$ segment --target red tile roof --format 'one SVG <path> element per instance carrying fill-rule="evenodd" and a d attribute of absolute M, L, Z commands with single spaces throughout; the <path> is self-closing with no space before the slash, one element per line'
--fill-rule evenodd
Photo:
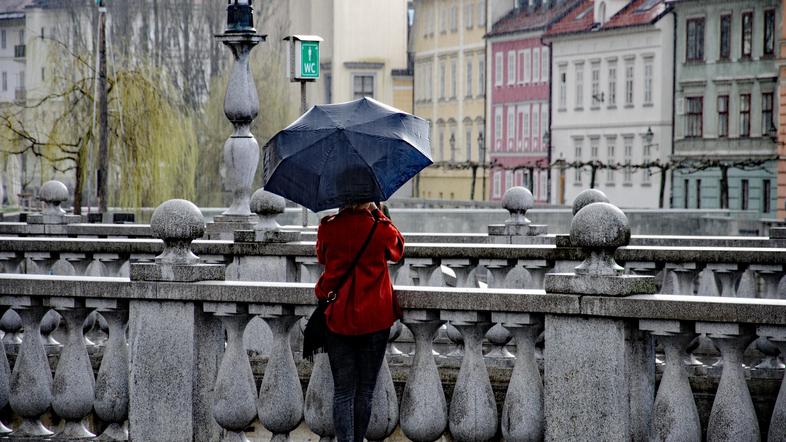
<path fill-rule="evenodd" d="M 600 27 L 594 21 L 593 12 L 594 0 L 585 0 L 576 8 L 555 24 L 545 33 L 544 37 L 552 37 L 558 35 L 617 29 L 635 26 L 640 26 L 655 23 L 667 12 L 670 6 L 666 4 L 666 0 L 633 0 L 624 7 Z"/>
<path fill-rule="evenodd" d="M 534 30 L 545 27 L 558 20 L 582 1 L 580 0 L 569 0 L 550 8 L 539 8 L 534 10 L 524 7 L 513 10 L 494 24 L 487 36 L 491 37 L 500 35 Z"/>

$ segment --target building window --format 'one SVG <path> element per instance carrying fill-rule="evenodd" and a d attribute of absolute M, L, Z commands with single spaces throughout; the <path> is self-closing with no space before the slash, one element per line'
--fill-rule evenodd
<path fill-rule="evenodd" d="M 749 181 L 746 179 L 741 179 L 741 210 L 749 210 Z"/>
<path fill-rule="evenodd" d="M 686 26 L 687 30 L 686 35 L 686 61 L 703 61 L 704 57 L 704 18 L 695 18 L 687 20 Z"/>
<path fill-rule="evenodd" d="M 685 137 L 688 138 L 701 137 L 703 133 L 703 97 L 689 97 L 685 99 L 687 104 L 686 127 L 686 132 Z"/>
<path fill-rule="evenodd" d="M 508 52 L 507 60 L 508 64 L 507 69 L 507 85 L 514 85 L 516 82 L 516 54 L 513 50 Z"/>
<path fill-rule="evenodd" d="M 650 58 L 645 60 L 644 69 L 644 105 L 651 105 L 653 100 L 653 74 L 654 68 L 653 59 Z"/>
<path fill-rule="evenodd" d="M 43 66 L 41 69 L 41 81 L 44 82 L 46 77 L 45 76 L 45 69 Z"/>
<path fill-rule="evenodd" d="M 470 98 L 473 94 L 473 84 L 472 79 L 473 81 L 472 74 L 473 64 L 470 58 L 466 65 L 466 86 L 465 95 Z"/>
<path fill-rule="evenodd" d="M 24 30 L 19 30 L 18 33 L 19 44 L 21 45 L 25 44 L 25 35 Z"/>
<path fill-rule="evenodd" d="M 762 96 L 762 131 L 761 129 L 762 136 L 767 136 L 771 132 L 775 130 L 773 122 L 773 93 L 763 93 Z"/>
<path fill-rule="evenodd" d="M 479 57 L 478 64 L 478 96 L 485 96 L 485 60 L 481 57 Z"/>
<path fill-rule="evenodd" d="M 443 161 L 445 157 L 444 155 L 445 133 L 444 123 L 439 125 L 438 130 L 439 132 L 438 136 L 438 140 L 437 161 Z"/>
<path fill-rule="evenodd" d="M 537 83 L 541 81 L 540 74 L 541 74 L 540 65 L 540 48 L 534 48 L 532 58 L 532 79 L 533 83 Z"/>
<path fill-rule="evenodd" d="M 608 78 L 608 107 L 615 107 L 616 105 L 617 76 L 617 72 L 616 65 L 614 65 L 609 67 Z"/>
<path fill-rule="evenodd" d="M 583 106 L 583 64 L 579 64 L 581 65 L 576 65 L 576 96 L 575 100 L 577 109 L 581 109 Z"/>
<path fill-rule="evenodd" d="M 720 16 L 720 25 L 719 58 L 722 60 L 730 60 L 731 44 L 731 26 L 732 18 L 731 14 L 725 14 Z"/>
<path fill-rule="evenodd" d="M 503 109 L 500 105 L 495 109 L 494 122 L 494 139 L 495 141 L 494 146 L 494 150 L 497 151 L 501 150 L 502 136 L 502 123 L 503 125 L 502 116 Z"/>
<path fill-rule="evenodd" d="M 696 182 L 696 208 L 699 209 L 701 208 L 701 198 L 702 200 L 701 193 L 701 179 L 697 179 Z"/>
<path fill-rule="evenodd" d="M 542 81 L 547 82 L 549 81 L 550 71 L 550 67 L 549 48 L 544 46 L 541 50 L 541 68 L 542 72 L 541 77 Z"/>
<path fill-rule="evenodd" d="M 623 183 L 628 185 L 632 184 L 632 166 L 631 168 L 632 161 L 633 143 L 634 139 L 633 136 L 625 136 L 624 139 L 624 161 L 625 165 L 623 179 Z"/>
<path fill-rule="evenodd" d="M 473 26 L 473 13 L 474 5 L 471 3 L 467 3 L 465 7 L 464 16 L 465 21 L 465 25 L 467 29 L 471 29 Z"/>
<path fill-rule="evenodd" d="M 472 160 L 472 146 L 473 142 L 472 135 L 472 123 L 472 121 L 465 122 L 465 137 L 466 159 L 468 162 Z"/>
<path fill-rule="evenodd" d="M 591 98 L 592 108 L 598 108 L 601 102 L 600 91 L 600 63 L 593 63 L 591 70 L 591 92 L 592 96 Z"/>
<path fill-rule="evenodd" d="M 751 57 L 752 49 L 753 27 L 753 12 L 746 12 L 742 14 L 742 21 L 741 44 L 742 52 L 741 50 L 742 57 L 749 58 Z"/>
<path fill-rule="evenodd" d="M 550 115 L 549 114 L 549 107 L 548 100 L 542 104 L 541 109 L 541 129 L 540 136 L 542 141 L 544 136 L 548 130 L 549 120 Z M 545 144 L 541 147 L 544 149 L 549 148 Z"/>
<path fill-rule="evenodd" d="M 775 51 L 775 42 L 774 38 L 775 34 L 775 11 L 771 9 L 764 11 L 764 29 L 763 54 L 766 56 L 773 56 Z"/>
<path fill-rule="evenodd" d="M 495 171 L 493 177 L 493 186 L 492 197 L 496 199 L 500 198 L 501 196 L 501 184 L 502 172 L 500 171 Z"/>
<path fill-rule="evenodd" d="M 7 35 L 6 30 L 2 30 L 1 32 L 0 30 L 0 48 L 5 49 L 6 49 L 7 45 Z"/>
<path fill-rule="evenodd" d="M 452 6 L 450 11 L 451 13 L 451 30 L 452 32 L 456 32 L 458 28 L 458 9 L 456 6 Z"/>
<path fill-rule="evenodd" d="M 456 142 L 458 141 L 456 137 L 456 124 L 452 123 L 450 126 L 450 136 L 449 140 L 450 158 L 450 162 L 456 162 L 456 149 L 457 151 Z"/>
<path fill-rule="evenodd" d="M 508 169 L 505 173 L 505 186 L 506 190 L 514 186 L 514 176 L 513 171 L 509 170 Z"/>
<path fill-rule="evenodd" d="M 440 93 L 439 98 L 444 99 L 446 95 L 446 70 L 445 63 L 441 61 L 440 66 L 440 78 L 439 76 L 440 85 L 439 83 Z"/>
<path fill-rule="evenodd" d="M 482 27 L 485 26 L 486 19 L 485 0 L 481 0 L 478 5 L 478 25 Z"/>
<path fill-rule="evenodd" d="M 567 76 L 565 67 L 560 67 L 558 75 L 559 86 L 558 93 L 558 102 L 560 110 L 566 110 L 566 97 L 567 89 L 566 78 Z"/>
<path fill-rule="evenodd" d="M 531 50 L 527 49 L 524 54 L 524 73 L 523 82 L 526 84 L 530 83 L 531 75 L 530 63 L 531 59 Z"/>
<path fill-rule="evenodd" d="M 634 83 L 634 66 L 632 62 L 625 65 L 625 106 L 633 106 L 634 90 L 633 91 Z"/>
<path fill-rule="evenodd" d="M 2 72 L 2 91 L 5 92 L 8 90 L 7 81 L 7 72 Z"/>
<path fill-rule="evenodd" d="M 683 183 L 683 207 L 686 209 L 690 208 L 689 207 L 689 180 L 684 178 Z"/>
<path fill-rule="evenodd" d="M 717 105 L 718 109 L 718 137 L 728 137 L 729 133 L 729 95 L 723 95 L 718 97 L 718 101 Z"/>
<path fill-rule="evenodd" d="M 332 103 L 332 75 L 328 74 L 324 75 L 325 99 L 325 103 Z M 420 95 L 424 94 L 422 88 L 420 88 Z M 421 68 L 422 71 L 422 65 Z"/>
<path fill-rule="evenodd" d="M 590 161 L 595 162 L 599 160 L 599 141 L 600 141 L 599 137 L 592 137 L 594 138 L 590 138 L 590 148 L 591 150 Z"/>
<path fill-rule="evenodd" d="M 538 129 L 540 126 L 540 112 L 539 106 L 537 103 L 533 105 L 532 112 L 532 150 L 539 150 L 539 142 L 540 138 L 538 133 Z"/>
<path fill-rule="evenodd" d="M 523 131 L 522 129 L 523 137 L 523 146 L 524 150 L 530 150 L 530 141 L 531 137 L 530 132 L 530 120 L 529 105 L 527 104 L 523 113 L 522 114 L 522 119 Z"/>
<path fill-rule="evenodd" d="M 449 12 L 446 7 L 440 11 L 440 31 L 441 33 L 445 33 L 447 32 L 448 24 L 448 12 Z"/>
<path fill-rule="evenodd" d="M 522 50 L 518 52 L 517 65 L 518 69 L 517 76 L 517 80 L 518 84 L 524 84 L 524 57 L 525 51 Z"/>
<path fill-rule="evenodd" d="M 739 129 L 740 137 L 750 137 L 750 116 L 751 94 L 741 94 L 740 97 Z"/>
<path fill-rule="evenodd" d="M 762 213 L 769 213 L 771 210 L 771 182 L 768 178 L 762 181 Z"/>
<path fill-rule="evenodd" d="M 455 59 L 451 61 L 451 98 L 454 99 L 457 97 L 457 62 Z"/>
<path fill-rule="evenodd" d="M 516 107 L 510 106 L 507 109 L 507 130 L 508 138 L 507 151 L 515 151 L 515 119 L 516 115 L 515 108 Z"/>
<path fill-rule="evenodd" d="M 606 138 L 607 148 L 607 166 L 613 166 L 616 162 L 616 138 Z M 614 169 L 611 167 L 607 167 L 607 182 L 613 184 L 615 180 Z"/>
<path fill-rule="evenodd" d="M 500 51 L 495 54 L 495 86 L 502 86 L 503 82 L 503 66 L 504 62 L 503 57 L 503 53 Z"/>

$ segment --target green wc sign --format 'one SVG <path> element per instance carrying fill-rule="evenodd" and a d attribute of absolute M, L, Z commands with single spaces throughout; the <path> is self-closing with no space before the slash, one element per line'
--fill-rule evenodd
<path fill-rule="evenodd" d="M 320 36 L 304 35 L 294 35 L 284 38 L 290 42 L 290 51 L 288 51 L 288 60 L 289 70 L 288 75 L 291 81 L 309 81 L 318 80 L 320 73 L 320 42 L 324 40 Z"/>

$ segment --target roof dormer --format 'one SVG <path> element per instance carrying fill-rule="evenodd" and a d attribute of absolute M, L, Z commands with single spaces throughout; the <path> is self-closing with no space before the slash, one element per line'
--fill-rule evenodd
<path fill-rule="evenodd" d="M 600 26 L 604 24 L 612 17 L 630 2 L 627 0 L 596 0 L 594 3 L 594 22 Z"/>

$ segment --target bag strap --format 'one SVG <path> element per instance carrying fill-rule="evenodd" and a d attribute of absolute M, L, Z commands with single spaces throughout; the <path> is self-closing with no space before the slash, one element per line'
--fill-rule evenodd
<path fill-rule="evenodd" d="M 333 302 L 336 298 L 338 290 L 345 284 L 348 278 L 353 271 L 367 247 L 375 231 L 379 221 L 377 214 L 372 212 L 374 218 L 374 222 L 370 231 L 363 244 L 359 250 L 351 264 L 339 280 L 336 286 L 337 287 L 328 294 L 328 299 L 324 302 L 328 304 Z"/>

